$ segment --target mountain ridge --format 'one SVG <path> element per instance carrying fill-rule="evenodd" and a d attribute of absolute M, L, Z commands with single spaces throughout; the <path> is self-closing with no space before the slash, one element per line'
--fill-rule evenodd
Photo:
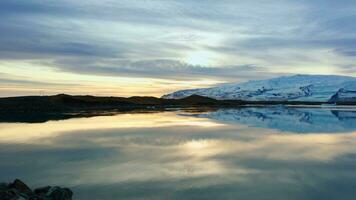
<path fill-rule="evenodd" d="M 169 99 L 178 99 L 193 95 L 198 95 L 213 98 L 219 100 L 231 100 L 254 101 L 299 101 L 322 102 L 328 102 L 337 103 L 332 101 L 331 102 L 333 96 L 340 91 L 351 91 L 347 94 L 352 94 L 356 89 L 356 77 L 332 75 L 309 75 L 297 74 L 299 75 L 285 76 L 263 80 L 254 80 L 242 83 L 231 83 L 220 86 L 208 88 L 202 88 L 185 90 L 181 90 L 168 94 L 162 96 L 162 98 Z M 338 99 L 338 101 L 345 101 L 342 99 Z M 346 101 L 350 101 L 348 98 Z"/>

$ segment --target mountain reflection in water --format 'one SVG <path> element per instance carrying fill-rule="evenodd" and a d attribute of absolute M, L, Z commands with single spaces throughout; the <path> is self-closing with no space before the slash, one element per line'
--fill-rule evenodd
<path fill-rule="evenodd" d="M 345 108 L 304 108 L 280 106 L 271 106 L 267 107 L 247 107 L 236 109 L 221 109 L 214 111 L 201 114 L 195 114 L 191 115 L 201 118 L 207 118 L 226 123 L 236 123 L 245 124 L 252 127 L 257 127 L 275 129 L 282 131 L 286 131 L 298 133 L 323 133 L 344 132 L 356 130 L 356 110 Z"/>
<path fill-rule="evenodd" d="M 66 186 L 72 189 L 76 200 L 111 200 L 115 199 L 132 200 L 142 199 L 169 200 L 224 200 L 247 199 L 270 200 L 318 200 L 323 199 L 334 200 L 354 200 L 356 195 L 356 130 L 353 125 L 354 113 L 346 110 L 333 111 L 322 109 L 306 108 L 245 108 L 236 110 L 228 109 L 205 111 L 178 111 L 149 113 L 123 114 L 85 118 L 75 118 L 57 121 L 48 121 L 44 123 L 0 123 L 0 182 L 8 182 L 18 177 L 33 187 L 48 185 Z M 309 134 L 301 134 L 300 128 Z M 256 127 L 258 123 L 264 125 Z"/>

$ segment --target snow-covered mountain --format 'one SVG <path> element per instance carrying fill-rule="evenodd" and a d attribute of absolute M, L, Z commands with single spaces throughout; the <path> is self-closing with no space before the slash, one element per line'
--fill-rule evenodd
<path fill-rule="evenodd" d="M 228 84 L 216 87 L 196 89 L 184 90 L 177 91 L 173 93 L 162 96 L 162 98 L 173 99 L 178 99 L 193 95 L 198 95 L 218 99 L 250 100 L 251 101 L 319 101 L 324 102 L 332 100 L 331 98 L 335 99 L 349 101 L 342 98 L 352 98 L 356 97 L 356 77 L 328 75 L 295 75 L 293 76 L 286 76 L 265 80 L 250 81 L 243 83 Z M 334 97 L 339 92 L 338 98 Z"/>

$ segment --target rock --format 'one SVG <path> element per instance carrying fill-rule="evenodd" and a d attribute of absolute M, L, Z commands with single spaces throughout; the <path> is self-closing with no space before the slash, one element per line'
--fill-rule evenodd
<path fill-rule="evenodd" d="M 48 192 L 51 188 L 51 186 L 44 186 L 46 187 L 36 188 L 34 191 L 34 193 L 37 194 L 44 194 L 44 195 L 48 193 Z"/>
<path fill-rule="evenodd" d="M 31 196 L 33 193 L 31 189 L 24 183 L 20 180 L 18 179 L 17 178 L 14 182 L 9 185 L 9 187 L 14 189 L 19 192 L 19 193 L 24 194 L 28 196 Z"/>
<path fill-rule="evenodd" d="M 54 187 L 48 186 L 38 188 L 33 191 L 24 183 L 20 180 L 16 179 L 13 183 L 9 184 L 1 184 L 0 182 L 0 200 L 72 200 L 73 193 L 70 189 L 66 188 L 62 188 L 57 186 Z"/>
<path fill-rule="evenodd" d="M 3 200 L 18 200 L 19 197 L 18 196 L 14 191 L 0 191 L 0 199 Z"/>
<path fill-rule="evenodd" d="M 328 102 L 331 103 L 338 103 L 347 104 L 351 104 L 356 102 L 356 91 L 347 90 L 342 88 L 335 94 L 330 98 Z"/>
<path fill-rule="evenodd" d="M 72 191 L 67 188 L 53 187 L 48 191 L 47 196 L 49 197 L 53 200 L 71 200 L 73 195 Z"/>

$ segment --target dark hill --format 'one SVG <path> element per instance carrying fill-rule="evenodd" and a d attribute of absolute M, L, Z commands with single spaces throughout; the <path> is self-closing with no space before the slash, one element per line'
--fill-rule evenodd
<path fill-rule="evenodd" d="M 129 110 L 136 109 L 179 107 L 202 107 L 206 106 L 213 107 L 236 106 L 247 105 L 281 105 L 279 104 L 287 105 L 320 105 L 326 102 L 294 102 L 290 101 L 286 102 L 270 101 L 256 101 L 254 102 L 250 101 L 228 100 L 217 100 L 212 98 L 196 95 L 189 96 L 181 99 L 167 99 L 145 96 L 144 97 L 136 96 L 127 98 L 123 97 L 108 97 L 84 96 L 75 96 L 63 94 L 51 96 L 32 96 L 14 97 L 0 98 L 0 114 L 21 113 L 67 113 L 76 112 L 99 111 Z"/>
<path fill-rule="evenodd" d="M 165 99 L 153 97 L 140 97 L 138 96 L 126 98 L 122 97 L 106 97 L 84 96 L 74 96 L 63 94 L 51 96 L 32 96 L 16 97 L 0 98 L 0 113 L 9 112 L 24 112 L 28 113 L 37 112 L 70 112 L 94 110 L 126 109 L 131 108 L 146 108 L 147 106 L 162 107 L 177 107 L 213 105 L 221 105 L 226 104 L 226 102 L 196 95 L 191 96 L 181 99 Z"/>

